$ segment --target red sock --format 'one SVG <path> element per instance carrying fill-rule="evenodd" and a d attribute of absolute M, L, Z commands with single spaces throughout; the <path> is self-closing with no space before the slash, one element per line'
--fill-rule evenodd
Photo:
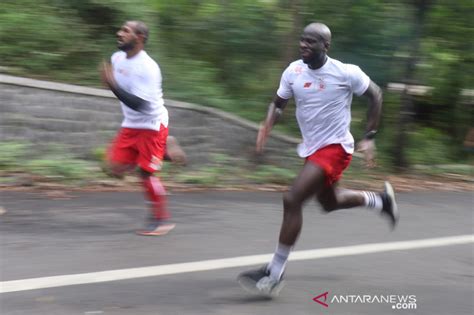
<path fill-rule="evenodd" d="M 145 189 L 145 194 L 147 198 L 151 203 L 151 210 L 154 218 L 161 220 L 169 219 L 171 216 L 167 208 L 166 192 L 164 187 L 161 182 L 156 176 L 150 176 L 143 180 L 143 185 Z"/>

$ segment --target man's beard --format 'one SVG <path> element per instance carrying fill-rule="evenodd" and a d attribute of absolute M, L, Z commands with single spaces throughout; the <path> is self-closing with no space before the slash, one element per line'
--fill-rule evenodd
<path fill-rule="evenodd" d="M 310 65 L 316 63 L 322 63 L 323 63 L 323 65 L 326 58 L 326 54 L 323 52 L 313 52 L 309 58 L 302 58 L 304 63 Z"/>
<path fill-rule="evenodd" d="M 135 45 L 135 43 L 133 42 L 128 42 L 126 43 L 120 43 L 117 45 L 118 49 L 119 49 L 125 52 L 129 51 L 134 49 Z"/>

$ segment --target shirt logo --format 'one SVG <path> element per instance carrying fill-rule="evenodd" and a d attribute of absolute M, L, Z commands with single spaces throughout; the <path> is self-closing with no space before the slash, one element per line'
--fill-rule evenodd
<path fill-rule="evenodd" d="M 312 84 L 312 82 L 308 82 L 304 83 L 304 88 L 310 88 Z"/>
<path fill-rule="evenodd" d="M 325 89 L 326 85 L 322 78 L 319 78 L 318 80 L 319 90 L 321 91 Z"/>
<path fill-rule="evenodd" d="M 303 72 L 303 68 L 301 66 L 297 66 L 294 68 L 294 72 L 297 74 L 301 74 Z"/>
<path fill-rule="evenodd" d="M 128 70 L 120 68 L 119 67 L 117 71 L 121 74 L 125 76 L 129 76 L 129 74 L 130 74 Z"/>

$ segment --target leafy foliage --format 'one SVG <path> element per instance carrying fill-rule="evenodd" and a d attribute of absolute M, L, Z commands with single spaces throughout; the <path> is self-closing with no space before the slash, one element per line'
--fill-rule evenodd
<path fill-rule="evenodd" d="M 405 70 L 414 38 L 416 1 L 389 2 L 378 0 L 338 0 L 332 1 L 310 0 L 250 0 L 232 1 L 146 0 L 138 3 L 122 0 L 4 0 L 0 9 L 0 41 L 1 69 L 9 73 L 89 85 L 99 85 L 97 65 L 115 50 L 115 31 L 128 18 L 143 20 L 151 27 L 150 38 L 147 50 L 160 64 L 164 77 L 165 96 L 224 109 L 255 121 L 264 118 L 267 105 L 274 95 L 282 71 L 298 54 L 298 35 L 305 24 L 317 20 L 329 25 L 334 35 L 330 55 L 345 62 L 357 64 L 382 87 L 389 82 L 400 82 L 404 80 Z M 434 87 L 430 94 L 416 100 L 415 126 L 411 129 L 430 133 L 423 137 L 429 139 L 432 130 L 437 130 L 450 145 L 444 149 L 451 151 L 446 158 L 455 160 L 466 157 L 462 151 L 462 141 L 473 120 L 472 97 L 462 97 L 462 90 L 473 89 L 473 46 L 469 38 L 474 37 L 471 19 L 473 12 L 472 0 L 451 1 L 433 0 L 425 13 L 426 19 L 421 29 L 419 62 L 416 66 L 415 77 L 417 83 Z M 395 150 L 392 131 L 398 127 L 396 118 L 400 110 L 398 97 L 390 96 L 385 105 L 383 131 L 379 137 L 382 150 L 387 153 Z M 298 129 L 290 106 L 279 129 L 298 136 Z M 364 127 L 365 103 L 356 103 L 353 127 L 357 135 Z"/>

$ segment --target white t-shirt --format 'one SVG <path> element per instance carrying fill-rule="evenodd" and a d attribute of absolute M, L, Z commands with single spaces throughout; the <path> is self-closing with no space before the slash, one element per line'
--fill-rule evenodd
<path fill-rule="evenodd" d="M 122 127 L 138 129 L 144 129 L 159 130 L 161 124 L 168 127 L 168 112 L 164 105 L 162 89 L 162 78 L 160 69 L 158 65 L 146 52 L 142 50 L 136 55 L 128 59 L 125 52 L 121 51 L 116 52 L 112 55 L 111 60 L 114 70 L 114 77 L 118 85 L 127 92 L 147 101 L 145 108 L 139 112 L 132 109 L 121 103 L 124 119 L 122 123 Z"/>
<path fill-rule="evenodd" d="M 327 61 L 321 68 L 314 70 L 310 69 L 301 59 L 290 64 L 283 73 L 277 95 L 286 100 L 294 96 L 296 105 L 296 116 L 303 140 L 298 146 L 297 151 L 299 156 L 304 158 L 312 154 L 319 149 L 331 144 L 341 144 L 346 152 L 350 154 L 354 153 L 354 139 L 350 132 L 351 112 L 352 94 L 361 95 L 368 89 L 370 79 L 359 67 L 351 64 L 345 64 L 337 60 L 328 57 Z"/>

